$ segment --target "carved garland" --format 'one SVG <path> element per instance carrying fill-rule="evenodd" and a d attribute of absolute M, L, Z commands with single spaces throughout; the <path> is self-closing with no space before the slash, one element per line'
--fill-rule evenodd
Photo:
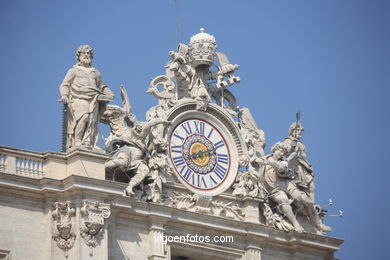
<path fill-rule="evenodd" d="M 170 199 L 169 206 L 176 207 L 176 208 L 201 213 L 229 218 L 237 220 L 243 221 L 245 217 L 245 214 L 240 207 L 234 205 L 233 206 L 231 202 L 225 203 L 221 201 L 212 201 L 210 197 L 206 196 L 202 196 L 197 194 L 189 195 L 191 194 L 181 194 L 176 192 L 172 192 L 175 196 L 168 198 Z"/>

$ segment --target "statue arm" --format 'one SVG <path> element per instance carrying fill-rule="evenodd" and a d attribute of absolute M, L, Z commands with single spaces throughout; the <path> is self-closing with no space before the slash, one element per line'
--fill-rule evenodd
<path fill-rule="evenodd" d="M 292 161 L 297 160 L 299 164 L 300 164 L 310 173 L 314 172 L 313 171 L 313 168 L 311 164 L 307 161 L 306 148 L 300 141 L 299 143 L 297 143 L 294 150 L 286 160 L 290 163 L 290 161 Z"/>
<path fill-rule="evenodd" d="M 114 94 L 111 90 L 111 89 L 107 88 L 109 87 L 105 85 L 103 85 L 101 97 L 102 99 L 103 97 L 102 101 L 104 101 L 108 102 L 113 100 L 115 95 Z"/>
<path fill-rule="evenodd" d="M 275 171 L 278 176 L 284 178 L 288 178 L 292 177 L 292 175 L 288 167 L 288 163 L 285 161 L 276 161 L 268 159 L 266 159 L 262 162 L 266 165 L 269 165 L 274 168 Z"/>
<path fill-rule="evenodd" d="M 298 158 L 298 153 L 295 151 L 291 153 L 285 160 L 288 162 L 289 162 Z"/>
<path fill-rule="evenodd" d="M 66 103 L 68 103 L 69 100 L 70 88 L 72 84 L 75 77 L 74 69 L 72 68 L 70 69 L 69 69 L 65 77 L 60 86 L 60 93 L 61 97 L 60 101 Z"/>
<path fill-rule="evenodd" d="M 101 89 L 101 93 L 99 97 L 99 101 L 108 102 L 113 100 L 115 95 L 114 94 L 103 81 L 100 73 L 97 69 L 96 71 L 97 75 L 97 84 L 100 88 Z"/>
<path fill-rule="evenodd" d="M 150 132 L 150 129 L 155 126 L 159 124 L 167 124 L 171 122 L 158 118 L 154 118 L 146 123 L 145 124 L 143 127 L 142 132 L 142 137 L 146 137 Z"/>

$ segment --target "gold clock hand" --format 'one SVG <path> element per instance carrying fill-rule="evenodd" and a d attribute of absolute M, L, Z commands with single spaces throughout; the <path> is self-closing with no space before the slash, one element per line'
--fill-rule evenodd
<path fill-rule="evenodd" d="M 201 150 L 195 153 L 191 154 L 191 156 L 189 156 L 193 159 L 202 158 L 204 157 L 204 155 L 208 154 L 215 153 L 215 149 L 208 149 L 204 151 Z"/>
<path fill-rule="evenodd" d="M 197 159 L 199 156 L 199 152 L 198 152 L 191 154 L 190 158 L 191 157 L 193 159 Z"/>

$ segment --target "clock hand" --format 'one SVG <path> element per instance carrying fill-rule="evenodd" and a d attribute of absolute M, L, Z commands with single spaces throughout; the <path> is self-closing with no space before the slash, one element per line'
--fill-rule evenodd
<path fill-rule="evenodd" d="M 193 159 L 200 158 L 198 157 L 202 158 L 204 157 L 204 155 L 208 154 L 215 153 L 215 149 L 208 149 L 204 151 L 201 150 L 196 153 L 192 154 L 191 157 Z"/>
<path fill-rule="evenodd" d="M 191 157 L 192 159 L 196 159 L 200 157 L 203 157 L 203 153 L 205 153 L 201 150 L 197 152 L 192 154 Z"/>
<path fill-rule="evenodd" d="M 204 151 L 203 150 L 203 154 L 209 154 L 210 156 L 211 153 L 215 153 L 215 149 L 208 149 Z"/>
<path fill-rule="evenodd" d="M 211 153 L 215 154 L 216 151 L 215 148 L 211 148 L 213 149 L 209 149 L 206 151 L 210 154 Z"/>
<path fill-rule="evenodd" d="M 193 159 L 197 159 L 199 156 L 199 152 L 191 154 L 190 158 L 191 157 Z"/>

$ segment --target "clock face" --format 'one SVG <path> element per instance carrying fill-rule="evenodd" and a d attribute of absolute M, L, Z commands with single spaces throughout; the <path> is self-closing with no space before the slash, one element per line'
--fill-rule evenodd
<path fill-rule="evenodd" d="M 221 190 L 220 186 L 225 182 L 229 175 L 231 167 L 231 157 L 229 145 L 227 139 L 217 127 L 212 122 L 197 118 L 189 118 L 181 121 L 173 126 L 173 128 L 170 132 L 169 141 L 169 156 L 175 172 L 183 184 L 195 192 L 214 195 L 216 190 Z"/>

